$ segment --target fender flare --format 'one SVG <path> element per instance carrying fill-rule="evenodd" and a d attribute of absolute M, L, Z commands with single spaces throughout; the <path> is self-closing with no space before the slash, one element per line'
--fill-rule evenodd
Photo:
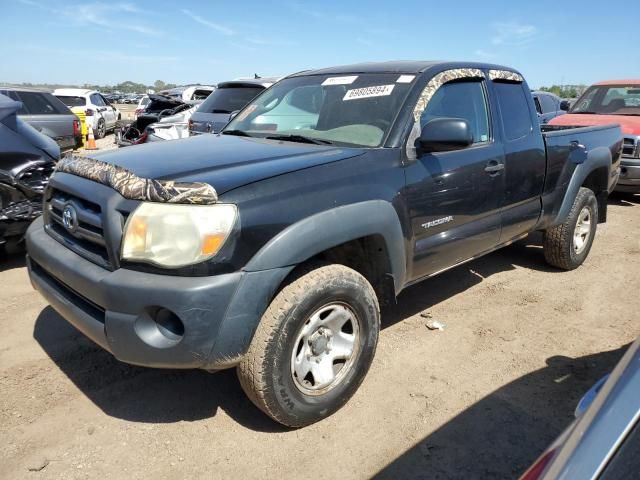
<path fill-rule="evenodd" d="M 327 210 L 313 215 L 287 227 L 260 249 L 248 263 L 243 270 L 251 272 L 296 265 L 328 249 L 359 238 L 372 235 L 379 235 L 383 237 L 387 250 L 396 293 L 400 291 L 404 285 L 406 274 L 405 242 L 398 214 L 390 202 L 380 200 L 370 200 Z"/>
<path fill-rule="evenodd" d="M 591 173 L 600 168 L 606 168 L 608 179 L 611 168 L 612 160 L 611 151 L 606 147 L 598 147 L 586 152 L 582 149 L 582 154 L 570 155 L 568 160 L 578 164 L 574 171 L 570 180 L 559 210 L 554 219 L 549 226 L 555 226 L 563 223 L 568 216 L 580 188 Z"/>

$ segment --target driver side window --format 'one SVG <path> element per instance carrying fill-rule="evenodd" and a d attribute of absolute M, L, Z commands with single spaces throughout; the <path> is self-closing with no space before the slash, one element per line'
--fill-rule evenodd
<path fill-rule="evenodd" d="M 435 118 L 460 118 L 467 121 L 473 136 L 473 144 L 488 142 L 490 138 L 488 108 L 482 81 L 472 81 L 466 80 L 447 83 L 438 89 L 430 100 L 420 118 L 420 128 L 422 129 L 426 123 Z"/>

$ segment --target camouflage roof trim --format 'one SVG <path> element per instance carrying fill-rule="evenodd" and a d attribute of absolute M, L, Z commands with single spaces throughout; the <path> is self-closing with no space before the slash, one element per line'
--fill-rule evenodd
<path fill-rule="evenodd" d="M 434 76 L 427 84 L 423 90 L 418 100 L 414 109 L 414 118 L 416 122 L 418 122 L 428 103 L 439 88 L 446 83 L 456 80 L 466 78 L 485 78 L 485 75 L 483 71 L 479 69 L 469 68 L 461 68 L 459 69 L 452 69 L 444 71 Z"/>
<path fill-rule="evenodd" d="M 509 81 L 521 83 L 524 81 L 523 77 L 519 74 L 515 72 L 504 70 L 495 70 L 491 69 L 489 72 L 489 77 L 492 81 L 499 80 Z"/>
<path fill-rule="evenodd" d="M 199 204 L 204 205 L 217 203 L 218 197 L 215 190 L 210 184 L 194 182 L 179 182 L 141 178 L 124 168 L 95 159 L 70 155 L 65 157 L 58 162 L 54 175 L 58 172 L 76 175 L 113 188 L 125 198 L 133 200 L 182 204 Z"/>

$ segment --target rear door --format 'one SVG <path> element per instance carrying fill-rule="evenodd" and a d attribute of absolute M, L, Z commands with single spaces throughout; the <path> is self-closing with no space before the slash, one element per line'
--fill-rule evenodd
<path fill-rule="evenodd" d="M 495 80 L 490 83 L 500 115 L 500 133 L 505 154 L 504 191 L 501 201 L 502 231 L 500 243 L 506 242 L 517 236 L 527 232 L 536 224 L 541 212 L 541 196 L 544 183 L 546 167 L 546 155 L 544 143 L 540 130 L 532 97 L 523 82 Z"/>
<path fill-rule="evenodd" d="M 402 194 L 406 203 L 411 221 L 413 236 L 413 266 L 411 275 L 412 281 L 433 274 L 489 250 L 498 244 L 500 233 L 499 205 L 503 195 L 504 179 L 500 165 L 504 164 L 503 148 L 494 138 L 495 122 L 491 121 L 494 116 L 490 108 L 486 80 L 468 79 L 445 84 L 438 89 L 427 105 L 421 117 L 421 127 L 433 118 L 446 117 L 464 118 L 469 122 L 474 136 L 474 144 L 469 147 L 455 151 L 424 154 L 406 168 L 407 185 Z"/>

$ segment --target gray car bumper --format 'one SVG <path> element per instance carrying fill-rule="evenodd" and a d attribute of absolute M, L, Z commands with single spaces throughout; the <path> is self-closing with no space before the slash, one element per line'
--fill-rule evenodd
<path fill-rule="evenodd" d="M 216 369 L 234 366 L 247 350 L 259 321 L 276 288 L 291 268 L 266 270 L 259 272 L 239 272 L 207 277 L 184 277 L 153 274 L 125 269 L 108 271 L 84 259 L 57 242 L 44 231 L 41 220 L 36 220 L 27 233 L 28 267 L 32 284 L 60 315 L 84 334 L 124 363 L 163 368 L 197 368 Z"/>
<path fill-rule="evenodd" d="M 616 185 L 615 191 L 622 192 L 640 192 L 640 159 L 632 159 L 623 157 L 621 161 L 621 171 L 617 186 Z"/>

